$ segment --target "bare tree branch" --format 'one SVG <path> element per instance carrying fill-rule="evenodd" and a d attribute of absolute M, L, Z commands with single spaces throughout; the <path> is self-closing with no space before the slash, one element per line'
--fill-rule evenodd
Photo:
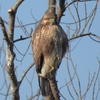
<path fill-rule="evenodd" d="M 7 41 L 8 44 L 9 42 L 9 40 L 6 30 L 4 23 L 1 17 L 0 18 L 0 24 L 4 37 L 3 39 Z"/>
<path fill-rule="evenodd" d="M 6 94 L 6 95 L 4 100 L 7 100 L 7 98 L 9 94 L 8 94 L 10 90 L 11 85 L 10 83 L 7 89 Z"/>
<path fill-rule="evenodd" d="M 48 12 L 56 13 L 55 12 L 55 7 L 53 7 L 51 6 L 56 5 L 56 0 L 48 0 Z"/>
<path fill-rule="evenodd" d="M 95 78 L 95 74 L 97 73 L 94 73 L 91 80 L 90 79 L 90 72 L 89 75 L 88 84 L 86 89 L 82 97 L 83 98 L 84 98 L 92 85 Z"/>
<path fill-rule="evenodd" d="M 54 97 L 54 100 L 60 100 L 59 92 L 56 79 L 55 76 L 54 74 L 53 76 L 54 71 L 53 71 L 48 74 L 48 78 L 50 85 L 53 97 Z"/>
<path fill-rule="evenodd" d="M 20 38 L 13 41 L 14 43 L 20 41 L 28 39 L 32 37 L 33 36 L 24 37 L 20 36 Z"/>
<path fill-rule="evenodd" d="M 20 79 L 19 84 L 20 86 L 22 82 L 28 71 L 33 67 L 35 63 L 33 62 L 26 70 L 25 72 L 24 70 L 24 72 L 21 78 Z"/>
<path fill-rule="evenodd" d="M 98 39 L 100 40 L 100 37 L 95 34 L 94 34 L 90 32 L 91 33 L 81 34 L 80 35 L 70 38 L 69 41 L 82 37 L 87 36 L 93 36 Z M 100 44 L 100 41 L 96 41 L 99 42 Z"/>
<path fill-rule="evenodd" d="M 100 73 L 100 64 L 99 62 L 99 66 L 97 74 L 93 85 L 92 98 L 92 100 L 96 100 L 95 98 L 95 94 L 94 96 L 95 93 L 95 90 L 96 86 L 95 88 L 97 81 L 98 77 Z"/>
<path fill-rule="evenodd" d="M 20 36 L 20 38 L 13 41 L 13 43 L 20 41 L 25 40 L 32 37 L 31 35 L 33 31 L 33 29 L 31 29 L 30 32 L 30 36 L 22 38 L 24 37 Z"/>
<path fill-rule="evenodd" d="M 15 73 L 14 66 L 14 61 L 15 55 L 13 51 L 13 42 L 12 44 L 14 33 L 14 29 L 15 17 L 17 9 L 22 2 L 24 0 L 17 0 L 13 6 L 12 8 L 8 9 L 9 18 L 8 27 L 8 31 L 6 34 L 5 27 L 1 22 L 3 29 L 2 27 L 3 30 L 1 31 L 3 31 L 6 42 L 6 48 L 7 46 L 6 51 L 6 61 L 7 67 L 6 68 L 8 75 L 11 85 L 11 90 L 12 100 L 19 100 L 20 99 L 19 92 L 19 88 L 17 80 Z"/>
<path fill-rule="evenodd" d="M 29 33 L 26 29 L 27 26 L 35 24 L 35 25 L 41 21 L 37 21 L 32 14 L 33 18 L 35 21 L 35 23 L 24 24 L 20 21 L 19 20 L 19 25 L 15 25 L 15 19 L 17 10 L 20 5 L 24 0 L 16 0 L 13 6 L 9 9 L 8 8 L 9 20 L 8 22 L 3 19 L 3 17 L 0 17 L 0 24 L 3 35 L 3 41 L 7 42 L 6 43 L 6 51 L 5 53 L 5 48 L 2 46 L 0 46 L 0 67 L 2 70 L 3 77 L 3 81 L 0 87 L 0 94 L 6 100 L 7 100 L 10 95 L 12 96 L 12 100 L 20 100 L 19 89 L 20 86 L 27 74 L 34 64 L 33 62 L 25 71 L 24 70 L 21 77 L 19 81 L 17 79 L 15 71 L 14 65 L 15 55 L 17 60 L 18 55 L 17 57 L 18 52 L 20 54 L 22 58 L 18 58 L 20 62 L 24 63 L 23 62 L 23 58 L 27 56 L 26 55 L 29 49 L 30 45 L 30 43 L 26 49 L 25 48 L 25 53 L 22 54 L 19 49 L 14 43 L 22 41 L 31 38 L 32 30 L 31 31 L 29 35 Z M 97 11 L 98 4 L 99 0 L 72 0 L 69 4 L 68 1 L 69 0 L 48 0 L 48 9 L 47 11 L 55 13 L 57 13 L 57 17 L 60 24 L 61 23 L 61 19 L 64 15 L 64 12 L 68 10 L 71 17 L 73 21 L 73 23 L 68 22 L 70 23 L 65 22 L 63 23 L 67 26 L 70 25 L 69 31 L 70 29 L 73 33 L 70 32 L 69 41 L 69 42 L 78 38 L 79 38 L 83 39 L 80 37 L 88 36 L 94 41 L 100 43 L 100 36 L 95 33 L 90 32 L 91 27 L 93 24 Z M 99 77 L 100 73 L 100 67 L 99 65 L 98 71 L 92 74 L 92 77 L 90 77 L 90 73 L 89 72 L 88 78 L 88 82 L 86 88 L 84 92 L 82 90 L 82 85 L 75 67 L 73 63 L 72 61 L 71 63 L 72 58 L 70 61 L 72 66 L 73 66 L 74 73 L 72 76 L 71 71 L 69 66 L 70 64 L 68 63 L 67 68 L 70 80 L 67 82 L 58 90 L 57 83 L 55 78 L 52 74 L 48 79 L 51 87 L 51 95 L 47 97 L 41 99 L 41 95 L 40 90 L 37 90 L 36 94 L 35 92 L 34 94 L 34 90 L 32 86 L 34 82 L 33 81 L 33 74 L 31 80 L 31 82 L 27 76 L 28 85 L 29 83 L 30 87 L 30 90 L 31 94 L 28 98 L 28 93 L 26 99 L 29 100 L 40 100 L 38 99 L 45 100 L 60 100 L 60 98 L 66 100 L 70 99 L 66 97 L 66 95 L 69 95 L 72 100 L 76 100 L 75 96 L 76 94 L 77 99 L 83 100 L 84 100 L 88 99 L 86 98 L 88 94 L 89 90 L 93 92 L 91 95 L 92 99 L 95 100 L 99 99 L 100 89 L 100 81 Z M 20 36 L 15 41 L 14 38 L 14 29 L 16 28 L 20 28 L 24 31 L 22 32 L 28 37 Z M 93 9 L 90 9 L 92 10 L 88 12 L 88 6 L 87 1 L 92 2 L 90 1 L 95 1 Z M 83 15 L 81 19 L 80 12 L 78 11 L 80 11 L 79 7 L 80 2 L 83 2 L 84 16 Z M 65 85 L 67 87 L 67 91 L 65 96 L 63 96 L 65 95 L 59 92 L 61 88 L 65 88 Z M 78 91 L 74 83 L 76 80 L 78 84 Z M 10 84 L 8 81 L 6 75 L 6 70 L 10 81 Z M 70 10 L 74 9 L 75 13 L 75 16 L 73 12 L 73 11 Z M 8 26 L 8 30 L 6 30 L 6 25 Z M 71 89 L 72 89 L 73 87 L 74 93 L 73 93 Z M 78 42 L 74 48 L 77 46 L 79 42 Z M 6 65 L 5 62 L 5 57 L 6 59 Z M 100 62 L 98 59 L 99 64 L 100 66 Z M 0 11 L 1 9 L 1 4 L 0 6 Z M 16 56 L 15 54 L 14 52 L 16 52 Z M 65 58 L 68 59 L 69 61 L 69 58 Z M 67 32 L 66 32 L 67 34 L 69 33 Z M 6 89 L 6 90 L 3 89 L 7 88 Z M 59 5 L 58 7 L 56 6 Z M 74 25 L 74 30 L 73 28 Z M 4 55 L 3 57 L 1 56 Z M 11 92 L 10 90 L 11 88 Z"/>
<path fill-rule="evenodd" d="M 59 22 L 60 22 L 61 17 L 64 16 L 63 13 L 65 10 L 65 0 L 59 0 L 59 8 L 57 12 L 58 23 Z"/>

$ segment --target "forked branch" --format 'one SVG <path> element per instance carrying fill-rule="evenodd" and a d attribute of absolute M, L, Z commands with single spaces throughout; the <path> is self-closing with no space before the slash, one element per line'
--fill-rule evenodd
<path fill-rule="evenodd" d="M 8 9 L 9 19 L 8 26 L 8 30 L 6 33 L 6 29 L 3 22 L 2 18 L 0 18 L 0 22 L 2 30 L 2 32 L 4 36 L 4 38 L 6 42 L 6 63 L 7 67 L 6 68 L 9 80 L 10 80 L 11 88 L 11 92 L 12 100 L 19 100 L 20 99 L 19 92 L 19 85 L 15 74 L 14 65 L 15 54 L 13 50 L 13 44 L 12 40 L 13 42 L 14 31 L 15 17 L 17 9 L 19 6 L 23 1 L 24 0 L 17 0 L 13 6 L 12 8 Z"/>

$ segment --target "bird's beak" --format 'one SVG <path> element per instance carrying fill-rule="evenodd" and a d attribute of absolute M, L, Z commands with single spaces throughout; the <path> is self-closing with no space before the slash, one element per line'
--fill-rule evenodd
<path fill-rule="evenodd" d="M 51 17 L 50 22 L 55 22 L 55 20 L 56 19 L 52 18 Z"/>

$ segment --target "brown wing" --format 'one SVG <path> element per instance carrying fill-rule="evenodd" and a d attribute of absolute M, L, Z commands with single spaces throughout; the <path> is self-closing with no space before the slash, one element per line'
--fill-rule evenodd
<path fill-rule="evenodd" d="M 34 61 L 36 65 L 36 70 L 39 74 L 40 73 L 43 60 L 42 62 L 43 58 L 42 60 L 42 53 L 40 45 L 41 32 L 42 26 L 41 24 L 39 25 L 38 25 L 34 32 L 34 34 L 32 36 L 32 46 L 34 58 Z"/>
<path fill-rule="evenodd" d="M 62 56 L 64 56 L 66 52 L 69 48 L 68 39 L 66 34 L 60 25 L 58 25 L 60 33 L 61 33 L 62 41 Z"/>
<path fill-rule="evenodd" d="M 39 24 L 37 28 L 36 28 L 32 37 L 32 47 L 34 55 L 34 60 L 36 65 L 36 69 L 37 73 L 41 73 L 41 69 L 44 62 L 44 56 L 46 59 L 46 56 L 50 55 L 54 46 L 53 41 L 53 39 L 49 37 L 52 37 L 52 35 L 50 34 L 48 25 L 45 25 Z"/>

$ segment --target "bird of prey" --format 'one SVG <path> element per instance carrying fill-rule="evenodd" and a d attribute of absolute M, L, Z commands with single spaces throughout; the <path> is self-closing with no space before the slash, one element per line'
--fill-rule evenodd
<path fill-rule="evenodd" d="M 62 28 L 57 22 L 57 15 L 53 13 L 49 13 L 49 11 L 47 14 L 46 12 L 38 25 L 34 31 L 34 34 L 32 36 L 32 47 L 34 59 L 34 61 L 36 65 L 36 71 L 38 75 L 39 83 L 40 88 L 43 96 L 47 96 L 50 95 L 50 86 L 47 78 L 48 72 L 49 74 L 51 70 L 55 70 L 55 74 L 60 65 L 63 57 L 64 57 L 65 54 L 67 49 L 68 49 L 68 39 L 66 34 Z"/>

